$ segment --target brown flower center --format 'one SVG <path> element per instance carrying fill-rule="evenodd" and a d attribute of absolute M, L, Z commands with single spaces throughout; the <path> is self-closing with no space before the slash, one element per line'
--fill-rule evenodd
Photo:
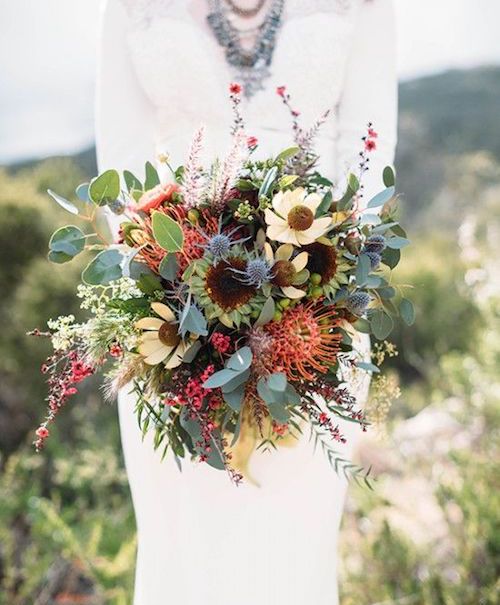
<path fill-rule="evenodd" d="M 304 250 L 309 253 L 307 268 L 311 274 L 316 273 L 322 276 L 322 284 L 328 283 L 335 275 L 337 270 L 337 254 L 334 246 L 329 246 L 316 242 L 303 247 Z"/>
<path fill-rule="evenodd" d="M 283 260 L 278 260 L 273 266 L 273 276 L 272 283 L 280 287 L 284 287 L 291 286 L 293 282 L 293 279 L 297 273 L 295 267 L 291 261 Z"/>
<path fill-rule="evenodd" d="M 176 325 L 166 322 L 162 324 L 159 330 L 158 336 L 160 341 L 165 345 L 170 347 L 174 347 L 180 342 L 180 338 Z"/>
<path fill-rule="evenodd" d="M 310 208 L 306 206 L 302 205 L 298 205 L 293 207 L 288 214 L 287 220 L 289 225 L 291 229 L 298 231 L 304 231 L 308 229 L 313 224 L 314 220 L 314 215 Z"/>
<path fill-rule="evenodd" d="M 209 268 L 206 275 L 206 290 L 212 301 L 217 304 L 225 311 L 232 311 L 245 304 L 255 295 L 256 291 L 255 287 L 243 283 L 237 274 L 234 270 L 242 271 L 246 270 L 247 260 L 237 257 L 231 257 L 226 260 L 220 261 L 216 265 Z"/>

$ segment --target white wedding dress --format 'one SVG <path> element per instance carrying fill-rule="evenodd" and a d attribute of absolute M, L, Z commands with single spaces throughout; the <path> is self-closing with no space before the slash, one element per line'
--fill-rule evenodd
<path fill-rule="evenodd" d="M 184 462 L 182 474 L 169 456 L 162 464 L 148 438 L 143 442 L 134 416 L 134 399 L 124 391 L 118 401 L 123 446 L 138 527 L 138 551 L 134 605 L 334 605 L 338 603 L 336 574 L 338 533 L 347 483 L 335 474 L 321 451 L 314 452 L 307 434 L 294 446 L 269 454 L 254 453 L 249 468 L 261 487 L 248 482 L 237 488 L 230 483 L 226 474 L 199 463 Z M 97 151 L 100 170 L 126 168 L 142 176 L 145 160 L 153 160 L 160 150 L 168 153 L 174 166 L 183 162 L 194 131 L 203 123 L 206 127 L 206 155 L 223 154 L 228 147 L 231 116 L 227 92 L 229 82 L 235 78 L 205 21 L 207 6 L 206 0 L 109 0 L 104 8 L 97 96 Z M 322 129 L 316 143 L 325 175 L 341 180 L 349 167 L 356 167 L 366 123 L 371 120 L 379 134 L 377 151 L 371 155 L 371 169 L 365 176 L 365 199 L 382 188 L 381 169 L 393 161 L 397 115 L 394 27 L 391 0 L 288 0 L 274 55 L 271 77 L 265 81 L 265 89 L 241 105 L 249 134 L 259 137 L 261 154 L 274 153 L 292 144 L 289 116 L 275 92 L 276 85 L 286 85 L 305 125 L 311 122 L 328 107 L 335 107 L 334 115 Z M 349 441 L 342 453 L 347 457 L 360 433 L 357 425 L 343 426 Z M 356 391 L 361 404 L 366 396 L 366 380 Z"/>

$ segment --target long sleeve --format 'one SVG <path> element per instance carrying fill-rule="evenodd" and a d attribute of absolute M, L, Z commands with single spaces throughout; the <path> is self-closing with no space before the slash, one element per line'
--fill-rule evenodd
<path fill-rule="evenodd" d="M 338 116 L 337 135 L 337 163 L 336 170 L 337 180 L 342 183 L 347 172 L 356 170 L 362 145 L 361 137 L 365 134 L 368 122 L 373 122 L 374 128 L 378 133 L 377 149 L 370 153 L 369 169 L 363 176 L 363 203 L 367 203 L 371 197 L 383 189 L 382 171 L 385 166 L 393 164 L 397 135 L 397 89 L 395 20 L 392 0 L 362 0 L 354 35 L 353 44 L 347 67 L 343 92 L 337 111 Z"/>
<path fill-rule="evenodd" d="M 127 43 L 127 35 L 131 24 L 127 10 L 120 0 L 109 0 L 104 4 L 101 25 L 100 45 L 98 51 L 98 65 L 96 97 L 96 143 L 98 164 L 101 171 L 111 168 L 119 170 L 128 169 L 135 173 L 141 178 L 146 160 L 154 161 L 155 155 L 153 122 L 154 124 L 154 108 L 144 93 L 137 78 L 131 59 Z"/>

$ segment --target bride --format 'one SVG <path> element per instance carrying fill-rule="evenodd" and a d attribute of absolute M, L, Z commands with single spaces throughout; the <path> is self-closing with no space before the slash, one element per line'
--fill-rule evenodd
<path fill-rule="evenodd" d="M 364 200 L 381 189 L 381 168 L 393 161 L 397 111 L 393 14 L 390 0 L 107 0 L 101 36 L 97 105 L 97 150 L 100 171 L 111 167 L 142 174 L 145 161 L 154 159 L 160 152 L 169 154 L 171 165 L 178 166 L 186 155 L 193 133 L 202 124 L 206 126 L 207 155 L 223 155 L 229 142 L 230 107 L 226 99 L 229 82 L 236 81 L 244 85 L 245 97 L 242 106 L 248 133 L 260 139 L 263 154 L 269 155 L 291 145 L 289 119 L 276 94 L 276 86 L 286 85 L 306 125 L 331 106 L 335 114 L 323 127 L 316 143 L 323 174 L 341 182 L 349 168 L 356 168 L 362 137 L 370 120 L 379 133 L 378 149 L 371 157 L 371 169 L 364 176 Z M 118 402 L 123 447 L 139 533 L 134 605 L 333 605 L 338 602 L 336 578 L 338 534 L 347 482 L 337 476 L 319 450 L 315 454 L 306 434 L 293 446 L 269 454 L 253 452 L 248 473 L 255 479 L 235 488 L 224 475 L 204 465 L 186 462 L 180 473 L 171 457 L 162 462 L 147 438 L 143 443 L 134 415 L 134 399 L 124 390 Z M 349 442 L 341 454 L 348 457 L 360 429 L 345 427 Z M 366 396 L 366 384 L 352 385 L 361 404 Z"/>

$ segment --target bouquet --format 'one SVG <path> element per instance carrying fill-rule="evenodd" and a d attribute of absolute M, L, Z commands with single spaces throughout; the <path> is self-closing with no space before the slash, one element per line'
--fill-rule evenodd
<path fill-rule="evenodd" d="M 328 112 L 308 129 L 302 128 L 285 87 L 276 90 L 292 117 L 294 144 L 274 157 L 255 159 L 259 141 L 246 133 L 240 110 L 241 85 L 232 84 L 229 92 L 234 114 L 229 154 L 206 167 L 200 166 L 204 135 L 202 128 L 195 135 L 184 167 L 172 168 L 166 155 L 159 158 L 172 174 L 169 181 L 162 180 L 151 163 L 146 164 L 144 181 L 128 171 L 108 170 L 76 189 L 78 201 L 71 202 L 50 191 L 52 198 L 88 228 L 71 225 L 56 230 L 49 243 L 49 260 L 64 264 L 83 252 L 94 255 L 84 270 L 78 292 L 82 308 L 88 311 L 88 320 L 78 324 L 72 315 L 49 321 L 49 331 L 32 333 L 51 337 L 54 351 L 41 369 L 48 377 L 48 414 L 36 432 L 35 448 L 42 449 L 52 422 L 84 379 L 102 371 L 106 396 L 111 397 L 126 386 L 136 394 L 136 412 L 141 430 L 154 432 L 154 445 L 180 462 L 188 456 L 225 471 L 236 484 L 242 480 L 241 470 L 232 466 L 232 454 L 243 431 L 251 427 L 260 448 L 274 449 L 308 429 L 321 443 L 333 465 L 355 475 L 362 471 L 338 456 L 334 445 L 345 441 L 339 420 L 354 422 L 364 431 L 368 422 L 348 386 L 352 372 L 379 372 L 377 365 L 356 350 L 357 332 L 370 333 L 381 341 L 389 335 L 398 314 L 408 323 L 413 322 L 413 305 L 391 283 L 391 273 L 408 241 L 397 219 L 394 171 L 388 166 L 383 173 L 385 189 L 369 201 L 363 200 L 363 181 L 378 135 L 369 123 L 355 172 L 348 175 L 345 193 L 335 196 L 334 184 L 318 172 L 313 140 Z M 99 232 L 97 219 L 103 207 L 122 218 L 118 239 L 110 244 Z"/>

